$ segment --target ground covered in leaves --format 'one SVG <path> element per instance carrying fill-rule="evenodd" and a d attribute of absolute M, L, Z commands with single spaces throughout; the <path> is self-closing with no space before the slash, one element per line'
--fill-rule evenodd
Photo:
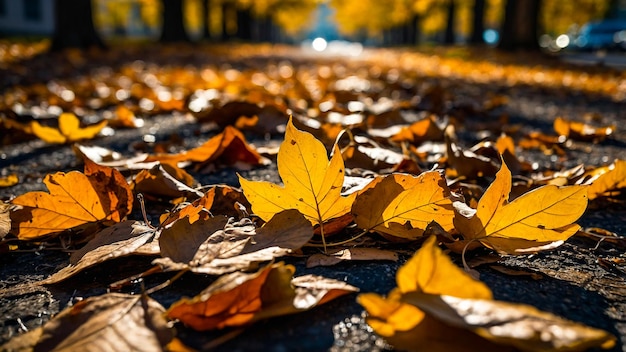
<path fill-rule="evenodd" d="M 227 214 L 237 218 L 253 212 L 255 221 L 273 223 L 268 204 L 255 207 L 254 193 L 262 189 L 255 181 L 268 181 L 289 188 L 290 179 L 280 170 L 278 148 L 286 135 L 309 131 L 316 141 L 296 137 L 281 150 L 302 146 L 324 164 L 329 162 L 315 151 L 318 139 L 330 154 L 335 140 L 345 163 L 346 188 L 354 190 L 377 176 L 400 172 L 433 177 L 443 174 L 448 187 L 474 209 L 489 185 L 494 184 L 503 159 L 512 171 L 512 199 L 545 184 L 576 186 L 622 169 L 626 153 L 626 132 L 619 123 L 626 118 L 626 74 L 605 68 L 564 66 L 555 58 L 504 55 L 460 49 L 430 50 L 426 53 L 398 50 L 367 50 L 358 57 L 312 54 L 291 47 L 243 46 L 124 47 L 96 53 L 69 52 L 34 56 L 25 45 L 23 58 L 5 57 L 1 67 L 1 199 L 9 203 L 32 191 L 53 191 L 42 184 L 47 175 L 76 169 L 87 174 L 90 163 L 114 165 L 134 187 L 130 196 L 119 204 L 132 202 L 132 212 L 106 215 L 108 221 L 117 216 L 143 221 L 142 206 L 134 197 L 141 192 L 148 221 L 156 226 L 164 221 L 161 215 L 208 192 L 215 185 L 244 186 L 245 198 L 237 198 L 238 206 L 209 208 L 214 215 Z M 534 254 L 500 256 L 492 249 L 478 248 L 465 254 L 467 265 L 478 272 L 497 300 L 528 304 L 561 317 L 605 330 L 617 337 L 614 352 L 626 347 L 626 207 L 623 192 L 625 175 L 614 180 L 597 182 L 578 222 L 582 229 L 560 246 Z M 230 268 L 191 263 L 199 258 L 161 242 L 160 268 L 169 269 L 140 279 L 124 280 L 152 268 L 155 252 L 117 258 L 68 274 L 59 270 L 76 261 L 68 255 L 93 249 L 74 226 L 73 231 L 54 238 L 40 237 L 39 228 L 3 237 L 0 260 L 0 344 L 43 325 L 64 308 L 110 291 L 137 294 L 160 285 L 178 272 L 186 272 L 170 285 L 149 295 L 167 309 L 183 297 L 194 297 Z M 296 277 L 310 274 L 347 283 L 363 293 L 387 294 L 397 285 L 396 273 L 422 245 L 423 226 L 410 221 L 399 228 L 390 220 L 363 225 L 362 209 L 355 205 L 346 221 L 340 200 L 327 206 L 338 215 L 325 217 L 301 210 L 294 204 L 312 224 L 341 218 L 322 228 L 340 230 L 325 239 L 332 253 L 337 242 L 346 242 L 334 256 L 325 256 L 319 233 L 277 254 L 275 261 L 293 265 Z M 218 320 L 220 329 L 205 333 L 177 323 L 177 339 L 202 351 L 214 346 L 222 350 L 391 350 L 390 340 L 375 334 L 353 292 L 311 309 L 278 318 L 263 317 L 244 329 Z M 463 261 L 451 241 L 468 240 L 472 226 L 438 220 L 443 229 L 429 230 L 454 250 L 449 255 L 460 268 Z M 276 263 L 259 273 L 279 287 L 293 270 Z M 529 244 L 487 245 L 505 252 L 524 247 L 550 246 L 552 241 Z M 148 162 L 184 166 L 156 169 Z M 283 214 L 294 227 L 299 223 L 294 214 Z M 243 266 L 237 270 L 255 273 L 255 266 Z M 374 231 L 351 242 L 363 229 Z M 358 250 L 365 248 L 368 253 L 359 261 Z M 47 279 L 47 285 L 29 285 Z M 291 282 L 304 288 L 308 283 Z"/>

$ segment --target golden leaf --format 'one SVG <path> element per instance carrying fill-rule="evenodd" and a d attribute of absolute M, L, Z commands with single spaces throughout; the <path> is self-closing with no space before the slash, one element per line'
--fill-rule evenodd
<path fill-rule="evenodd" d="M 37 239 L 80 226 L 103 221 L 119 222 L 131 211 L 133 199 L 132 192 L 125 179 L 117 170 L 95 164 L 89 160 L 85 160 L 85 174 L 75 171 L 67 173 L 59 172 L 47 175 L 43 181 L 50 193 L 37 191 L 24 194 L 13 199 L 11 203 L 22 207 L 11 213 L 12 229 L 19 239 L 26 240 Z"/>
<path fill-rule="evenodd" d="M 416 340 L 420 343 L 428 337 L 420 332 L 425 327 L 432 326 L 432 324 L 422 324 L 426 316 L 421 310 L 414 306 L 400 301 L 402 295 L 411 292 L 421 292 L 435 294 L 442 294 L 457 295 L 461 297 L 491 299 L 492 295 L 491 290 L 483 283 L 474 279 L 468 274 L 453 263 L 447 255 L 437 246 L 435 237 L 431 236 L 407 263 L 399 269 L 396 276 L 397 288 L 391 291 L 386 299 L 374 293 L 360 294 L 357 301 L 365 308 L 369 315 L 367 321 L 377 333 L 386 338 L 396 347 L 402 349 L 415 349 Z"/>
<path fill-rule="evenodd" d="M 308 133 L 297 130 L 290 119 L 286 129 L 285 139 L 282 143 L 278 155 L 278 170 L 285 187 L 262 181 L 250 181 L 238 176 L 244 193 L 252 207 L 252 211 L 261 218 L 267 221 L 275 214 L 286 209 L 297 209 L 314 225 L 321 225 L 326 221 L 348 214 L 352 205 L 354 194 L 342 198 L 341 193 L 345 170 L 342 157 L 337 146 L 329 162 L 324 145 Z"/>
<path fill-rule="evenodd" d="M 452 230 L 454 214 L 451 200 L 449 199 L 450 193 L 443 177 L 438 171 L 424 172 L 418 176 L 397 173 L 387 176 L 374 186 L 358 195 L 352 208 L 352 213 L 358 226 L 363 229 L 375 231 L 397 237 L 412 239 L 422 236 L 425 228 L 431 221 L 435 221 L 446 230 Z"/>
<path fill-rule="evenodd" d="M 62 113 L 58 119 L 58 129 L 41 125 L 36 120 L 31 123 L 32 132 L 41 139 L 49 143 L 54 143 L 58 144 L 69 143 L 82 140 L 94 138 L 107 124 L 106 119 L 96 124 L 82 128 L 80 126 L 80 120 L 74 113 Z"/>
<path fill-rule="evenodd" d="M 608 193 L 621 189 L 626 188 L 626 160 L 615 160 L 611 165 L 593 170 L 592 174 L 590 176 L 594 177 L 589 187 L 589 199 L 592 200 L 607 194 Z"/>
<path fill-rule="evenodd" d="M 559 187 L 552 185 L 546 185 L 526 193 L 509 203 L 509 195 L 511 188 L 511 174 L 504 161 L 500 170 L 497 174 L 496 178 L 480 199 L 474 216 L 466 216 L 457 211 L 454 221 L 455 227 L 463 235 L 465 240 L 478 240 L 487 247 L 510 254 L 521 254 L 533 249 L 539 250 L 552 243 L 568 239 L 579 229 L 579 225 L 573 223 L 583 214 L 587 206 L 587 186 L 577 186 Z"/>

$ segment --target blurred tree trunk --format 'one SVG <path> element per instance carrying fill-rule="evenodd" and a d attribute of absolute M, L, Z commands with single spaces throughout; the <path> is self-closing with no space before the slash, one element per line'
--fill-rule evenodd
<path fill-rule="evenodd" d="M 183 17 L 183 0 L 161 0 L 162 6 L 162 31 L 160 39 L 161 42 L 189 42 L 190 40 L 184 26 Z"/>
<path fill-rule="evenodd" d="M 413 45 L 417 45 L 419 41 L 420 36 L 419 27 L 419 17 L 417 14 L 413 14 L 410 20 L 405 24 L 405 28 L 406 44 Z"/>
<path fill-rule="evenodd" d="M 539 14 L 541 7 L 541 0 L 508 0 L 506 3 L 504 21 L 502 25 L 498 48 L 507 51 L 512 51 L 520 49 L 527 50 L 539 50 L 538 38 L 539 28 Z"/>
<path fill-rule="evenodd" d="M 203 21 L 202 38 L 205 40 L 210 40 L 211 38 L 210 27 L 210 14 L 211 0 L 203 0 L 202 5 L 202 13 Z"/>
<path fill-rule="evenodd" d="M 444 44 L 450 45 L 455 43 L 455 33 L 456 11 L 455 0 L 449 0 L 447 8 L 447 20 L 444 38 Z"/>
<path fill-rule="evenodd" d="M 484 20 L 485 14 L 485 10 L 486 0 L 475 0 L 473 8 L 472 31 L 469 42 L 472 44 L 484 44 L 483 34 L 485 30 Z"/>
<path fill-rule="evenodd" d="M 251 24 L 252 21 L 250 9 L 237 9 L 236 15 L 237 19 L 237 37 L 242 40 L 246 41 L 250 41 L 252 39 Z"/>
<path fill-rule="evenodd" d="M 233 4 L 229 2 L 222 2 L 222 27 L 221 40 L 225 42 L 231 40 L 232 38 L 231 25 L 231 21 L 233 21 L 232 15 L 233 15 L 235 10 Z"/>
<path fill-rule="evenodd" d="M 92 14 L 92 2 L 83 0 L 55 0 L 54 7 L 55 28 L 52 39 L 50 50 L 55 51 L 61 50 L 65 48 L 84 48 L 93 47 L 106 48 L 106 46 L 96 31 L 94 26 Z"/>

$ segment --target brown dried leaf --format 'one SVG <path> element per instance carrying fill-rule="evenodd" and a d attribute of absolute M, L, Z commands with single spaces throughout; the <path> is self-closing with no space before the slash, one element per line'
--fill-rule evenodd
<path fill-rule="evenodd" d="M 512 346 L 523 351 L 555 351 L 583 351 L 595 347 L 610 348 L 615 345 L 616 338 L 605 331 L 567 320 L 527 305 L 483 299 L 462 298 L 444 295 L 431 295 L 420 292 L 411 292 L 403 295 L 402 300 L 415 306 L 437 319 L 448 325 L 472 331 L 476 334 L 495 343 Z"/>
<path fill-rule="evenodd" d="M 154 239 L 155 234 L 155 230 L 136 221 L 125 221 L 107 228 L 96 234 L 94 238 L 83 247 L 72 254 L 70 258 L 70 264 L 66 267 L 60 270 L 41 282 L 41 284 L 52 284 L 60 282 L 88 268 L 104 262 L 124 256 L 135 254 L 139 254 L 137 250 Z M 148 254 L 143 251 L 143 255 Z M 152 255 L 160 254 L 157 252 Z"/>
<path fill-rule="evenodd" d="M 292 209 L 278 213 L 260 229 L 256 229 L 249 219 L 244 219 L 237 224 L 223 218 L 211 218 L 207 220 L 199 220 L 190 225 L 187 217 L 178 220 L 169 228 L 163 230 L 159 239 L 162 254 L 164 258 L 156 259 L 154 263 L 162 266 L 165 271 L 189 269 L 193 272 L 218 275 L 238 270 L 249 269 L 263 262 L 288 254 L 295 250 L 300 248 L 310 240 L 313 235 L 310 223 L 296 210 Z"/>
<path fill-rule="evenodd" d="M 249 274 L 238 272 L 222 276 L 197 296 L 191 299 L 184 298 L 171 306 L 167 312 L 169 318 L 178 319 L 186 325 L 201 331 L 247 325 L 259 320 L 304 311 L 351 292 L 359 290 L 343 282 L 311 275 L 299 278 L 292 278 L 295 270 L 293 266 L 282 263 L 268 265 L 256 273 Z"/>
<path fill-rule="evenodd" d="M 42 334 L 34 346 L 34 350 L 61 351 L 94 351 L 98 350 L 119 351 L 156 351 L 161 350 L 173 339 L 174 331 L 163 317 L 164 309 L 159 303 L 145 295 L 132 295 L 111 293 L 88 298 L 64 310 L 43 326 Z"/>
<path fill-rule="evenodd" d="M 245 138 L 241 132 L 231 126 L 226 126 L 223 132 L 215 136 L 199 147 L 177 154 L 162 154 L 149 157 L 146 161 L 160 161 L 163 163 L 176 164 L 180 162 L 188 161 L 201 164 L 197 168 L 202 169 L 207 165 L 214 164 L 233 165 L 238 164 L 243 167 L 245 165 L 251 166 L 264 165 L 268 164 L 269 160 L 263 157 L 251 146 L 247 143 Z"/>

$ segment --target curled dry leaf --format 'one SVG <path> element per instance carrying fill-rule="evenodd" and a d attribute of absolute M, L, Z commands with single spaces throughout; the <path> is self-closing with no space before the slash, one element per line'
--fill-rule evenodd
<path fill-rule="evenodd" d="M 406 127 L 404 127 L 397 133 L 390 138 L 391 141 L 398 142 L 406 141 L 412 143 L 410 144 L 418 145 L 426 141 L 442 141 L 444 136 L 443 131 L 437 124 L 434 114 L 429 116 Z"/>
<path fill-rule="evenodd" d="M 429 171 L 416 176 L 396 173 L 385 177 L 371 188 L 358 195 L 352 208 L 352 213 L 356 223 L 360 228 L 406 239 L 415 239 L 420 237 L 430 222 L 435 221 L 447 231 L 453 228 L 454 213 L 450 196 L 450 192 L 442 175 L 435 171 Z"/>
<path fill-rule="evenodd" d="M 615 337 L 603 330 L 592 328 L 582 324 L 570 321 L 540 310 L 528 305 L 483 299 L 460 298 L 448 295 L 433 295 L 420 292 L 411 292 L 403 295 L 402 301 L 413 305 L 440 321 L 450 326 L 471 331 L 478 335 L 495 343 L 512 346 L 519 350 L 532 352 L 565 351 L 583 351 L 597 347 L 608 349 L 615 345 Z"/>
<path fill-rule="evenodd" d="M 173 304 L 167 311 L 167 316 L 172 319 L 177 319 L 186 325 L 201 331 L 248 325 L 258 320 L 305 311 L 343 295 L 359 290 L 343 282 L 311 275 L 292 279 L 295 270 L 293 266 L 282 263 L 269 265 L 255 273 L 249 274 L 238 272 L 225 275 L 219 278 L 212 284 L 192 299 L 185 298 Z"/>
<path fill-rule="evenodd" d="M 365 308 L 369 315 L 367 321 L 374 331 L 385 338 L 398 349 L 414 350 L 423 343 L 428 343 L 435 347 L 443 342 L 434 343 L 429 336 L 432 333 L 449 343 L 449 339 L 444 339 L 445 334 L 440 327 L 434 328 L 437 324 L 431 324 L 429 318 L 420 310 L 414 306 L 400 301 L 401 295 L 410 292 L 423 292 L 433 294 L 452 294 L 462 297 L 492 299 L 492 294 L 489 288 L 483 283 L 474 279 L 468 274 L 454 264 L 441 250 L 436 244 L 435 236 L 431 236 L 424 243 L 421 249 L 402 267 L 398 271 L 396 276 L 397 288 L 391 291 L 386 299 L 377 294 L 371 293 L 362 294 L 358 296 L 358 302 Z"/>
<path fill-rule="evenodd" d="M 39 338 L 30 338 L 31 350 L 40 351 L 78 351 L 95 350 L 120 351 L 161 351 L 174 337 L 174 331 L 163 316 L 165 309 L 156 301 L 145 295 L 133 295 L 109 293 L 99 296 L 87 298 L 64 310 L 44 325 Z M 17 345 L 22 336 L 17 336 L 5 346 Z"/>
<path fill-rule="evenodd" d="M 466 241 L 478 240 L 484 245 L 495 250 L 509 254 L 524 254 L 552 248 L 561 244 L 579 230 L 580 226 L 574 223 L 583 213 L 587 206 L 587 186 L 575 186 L 559 187 L 552 185 L 546 185 L 526 193 L 509 203 L 509 195 L 511 188 L 511 173 L 504 162 L 494 181 L 485 192 L 479 201 L 475 214 L 462 211 L 457 211 L 454 221 L 455 227 L 463 236 Z"/>
<path fill-rule="evenodd" d="M 202 145 L 196 148 L 177 154 L 160 154 L 149 157 L 144 161 L 160 161 L 164 163 L 176 164 L 182 162 L 191 162 L 199 164 L 197 169 L 203 169 L 207 166 L 214 164 L 233 165 L 238 164 L 244 168 L 244 165 L 255 166 L 268 164 L 269 160 L 263 157 L 251 146 L 247 143 L 245 138 L 242 133 L 232 126 L 226 126 L 223 132 L 210 139 Z"/>
<path fill-rule="evenodd" d="M 588 190 L 590 200 L 596 199 L 596 198 L 608 195 L 613 191 L 617 191 L 626 188 L 626 160 L 615 160 L 611 165 L 595 169 L 588 174 L 583 176 L 591 177 L 591 183 Z"/>
<path fill-rule="evenodd" d="M 41 282 L 41 284 L 52 284 L 60 282 L 88 268 L 110 260 L 129 255 L 136 254 L 147 254 L 158 255 L 158 252 L 148 253 L 144 251 L 140 252 L 138 250 L 147 243 L 153 240 L 155 236 L 155 230 L 137 221 L 124 221 L 107 228 L 96 234 L 94 238 L 83 247 L 73 253 L 70 258 L 70 264 L 66 267 L 60 270 Z"/>
<path fill-rule="evenodd" d="M 97 223 L 114 223 L 119 222 L 131 211 L 133 200 L 132 192 L 125 179 L 117 170 L 95 164 L 86 159 L 84 173 L 73 171 L 66 173 L 61 172 L 47 175 L 43 181 L 50 192 L 30 192 L 17 197 L 10 203 L 21 207 L 11 213 L 12 231 L 20 240 L 34 240 L 79 227 L 89 227 Z"/>
<path fill-rule="evenodd" d="M 209 218 L 205 220 L 201 219 L 190 225 L 188 217 L 182 218 L 161 232 L 159 242 L 163 258 L 156 259 L 154 263 L 163 267 L 165 271 L 178 270 L 189 270 L 199 273 L 218 275 L 238 270 L 248 270 L 263 262 L 288 254 L 295 250 L 300 248 L 310 240 L 313 234 L 310 224 L 298 211 L 291 209 L 277 214 L 261 228 L 256 229 L 250 220 L 246 218 L 237 223 L 222 217 Z"/>
<path fill-rule="evenodd" d="M 602 141 L 612 134 L 616 129 L 615 125 L 597 128 L 581 122 L 567 120 L 561 117 L 557 117 L 554 122 L 553 126 L 556 133 L 562 136 L 576 140 L 588 141 L 592 140 L 596 142 Z"/>
<path fill-rule="evenodd" d="M 107 124 L 107 120 L 104 120 L 94 125 L 90 126 L 84 128 L 80 127 L 80 120 L 74 113 L 62 113 L 58 119 L 58 129 L 51 127 L 44 126 L 36 121 L 31 121 L 31 127 L 33 134 L 46 142 L 60 144 L 67 143 L 94 138 Z"/>
<path fill-rule="evenodd" d="M 4 239 L 4 238 L 8 233 L 11 228 L 10 207 L 10 205 L 2 201 L 0 201 L 0 240 Z"/>
<path fill-rule="evenodd" d="M 133 188 L 136 193 L 149 194 L 160 197 L 175 198 L 187 195 L 192 195 L 196 197 L 202 197 L 203 193 L 193 188 L 195 181 L 191 175 L 174 165 L 164 164 L 159 163 L 148 170 L 143 170 L 138 173 L 132 183 Z"/>
<path fill-rule="evenodd" d="M 320 225 L 329 220 L 343 216 L 349 212 L 355 195 L 341 196 L 341 190 L 343 183 L 345 171 L 342 157 L 337 146 L 329 162 L 323 144 L 314 138 L 311 134 L 297 130 L 290 119 L 286 129 L 285 139 L 281 145 L 278 155 L 278 170 L 285 187 L 267 182 L 249 181 L 239 176 L 239 180 L 244 193 L 252 206 L 252 211 L 262 219 L 267 221 L 275 214 L 286 209 L 296 209 L 301 212 L 312 225 Z"/>
<path fill-rule="evenodd" d="M 244 208 L 249 209 L 250 205 L 241 190 L 229 186 L 221 185 L 217 185 L 208 189 L 201 198 L 195 200 L 191 203 L 174 212 L 163 214 L 161 221 L 161 226 L 165 226 L 170 223 L 178 219 L 188 216 L 190 217 L 190 223 L 194 222 L 200 217 L 202 212 L 206 212 L 206 214 L 218 214 L 225 215 L 229 217 L 239 218 L 241 216 L 238 204 L 241 204 Z"/>

